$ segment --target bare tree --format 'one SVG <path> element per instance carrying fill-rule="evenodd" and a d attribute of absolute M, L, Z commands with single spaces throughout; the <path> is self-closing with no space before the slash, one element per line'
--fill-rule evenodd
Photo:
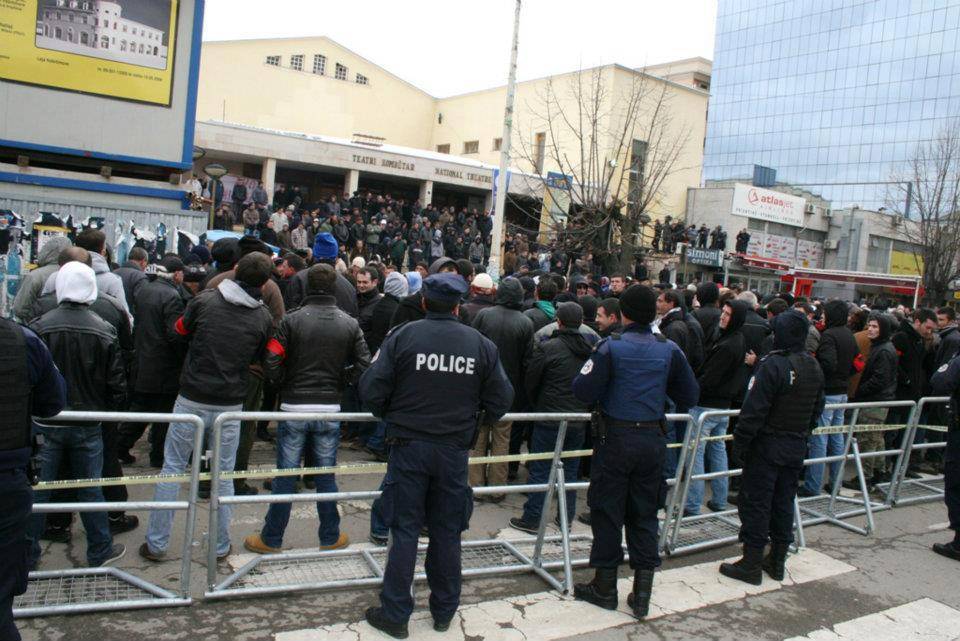
<path fill-rule="evenodd" d="M 941 304 L 949 288 L 949 283 L 959 276 L 960 240 L 960 117 L 942 128 L 935 139 L 918 143 L 911 156 L 892 178 L 898 186 L 888 202 L 891 209 L 914 223 L 903 226 L 905 236 L 919 248 L 917 267 L 922 270 L 923 285 L 926 291 L 924 300 L 927 305 Z"/>
<path fill-rule="evenodd" d="M 610 66 L 578 71 L 571 75 L 549 80 L 527 108 L 532 122 L 520 124 L 519 131 L 543 132 L 540 140 L 521 137 L 514 144 L 518 158 L 532 172 L 523 179 L 543 183 L 532 186 L 536 191 L 547 190 L 544 168 L 568 176 L 571 204 L 568 218 L 550 225 L 559 247 L 572 256 L 589 251 L 609 269 L 628 271 L 642 240 L 642 227 L 650 221 L 650 211 L 659 208 L 664 192 L 664 183 L 672 174 L 683 169 L 677 164 L 691 135 L 689 126 L 675 117 L 671 109 L 671 89 L 668 83 L 645 74 Z M 618 70 L 629 74 L 629 82 L 616 83 Z"/>

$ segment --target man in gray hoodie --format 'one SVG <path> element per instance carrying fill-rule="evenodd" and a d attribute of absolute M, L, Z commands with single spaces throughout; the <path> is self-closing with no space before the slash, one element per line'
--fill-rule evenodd
<path fill-rule="evenodd" d="M 96 275 L 98 291 L 117 300 L 132 323 L 133 319 L 129 309 L 123 283 L 119 276 L 111 272 L 110 267 L 104 255 L 106 244 L 106 236 L 102 231 L 95 229 L 87 229 L 76 236 L 76 246 L 86 249 L 91 255 L 92 267 Z M 54 292 L 56 288 L 56 277 L 52 274 L 46 279 L 43 289 L 43 294 Z"/>
<path fill-rule="evenodd" d="M 46 241 L 40 250 L 37 262 L 38 266 L 24 277 L 13 303 L 13 312 L 20 321 L 25 324 L 30 322 L 34 316 L 34 305 L 44 288 L 44 284 L 51 275 L 59 270 L 58 259 L 60 252 L 64 249 L 71 246 L 70 240 L 64 236 L 55 236 Z"/>

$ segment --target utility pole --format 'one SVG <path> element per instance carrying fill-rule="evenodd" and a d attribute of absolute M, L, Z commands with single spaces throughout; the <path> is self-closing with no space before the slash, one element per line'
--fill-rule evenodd
<path fill-rule="evenodd" d="M 499 281 L 502 259 L 502 252 L 505 218 L 505 203 L 507 187 L 507 175 L 510 157 L 515 91 L 518 48 L 518 39 L 521 5 L 521 0 L 516 0 L 514 25 L 512 43 L 501 144 L 500 164 L 496 184 L 496 194 L 490 256 L 487 272 L 495 282 Z"/>

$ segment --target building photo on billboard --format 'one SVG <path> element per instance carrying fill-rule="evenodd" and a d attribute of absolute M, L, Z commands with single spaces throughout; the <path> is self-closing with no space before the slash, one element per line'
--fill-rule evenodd
<path fill-rule="evenodd" d="M 155 69 L 166 69 L 170 61 L 168 56 L 171 16 L 174 6 L 173 0 L 38 0 L 37 7 L 35 43 L 37 48 L 74 54 Z"/>

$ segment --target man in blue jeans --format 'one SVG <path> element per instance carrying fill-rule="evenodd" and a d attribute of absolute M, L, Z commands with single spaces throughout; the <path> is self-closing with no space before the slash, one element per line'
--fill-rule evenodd
<path fill-rule="evenodd" d="M 307 276 L 307 296 L 300 307 L 284 316 L 268 345 L 265 366 L 265 374 L 280 386 L 281 411 L 304 413 L 338 413 L 347 379 L 354 379 L 370 365 L 370 355 L 358 322 L 337 307 L 335 295 L 336 272 L 329 264 L 311 266 Z M 279 469 L 299 468 L 309 434 L 316 466 L 335 466 L 340 436 L 340 422 L 316 420 L 284 420 L 279 423 L 277 435 L 277 465 Z M 291 509 L 290 503 L 270 504 L 261 533 L 247 536 L 244 542 L 246 549 L 260 554 L 280 552 Z M 340 532 L 340 520 L 335 501 L 320 501 L 316 504 L 320 524 L 318 533 L 321 550 L 340 549 L 350 544 L 347 535 Z M 337 492 L 334 474 L 322 474 L 314 477 L 318 494 Z M 281 476 L 272 481 L 273 494 L 294 493 L 295 476 Z"/>
<path fill-rule="evenodd" d="M 704 362 L 697 372 L 700 394 L 698 405 L 689 410 L 691 415 L 697 422 L 703 414 L 712 410 L 729 410 L 732 399 L 746 382 L 742 374 L 745 355 L 745 340 L 741 330 L 746 316 L 747 304 L 739 300 L 729 300 L 722 308 L 714 340 L 706 352 Z M 706 466 L 710 472 L 727 471 L 728 465 L 725 445 L 722 439 L 700 443 L 694 456 L 693 475 L 703 474 Z M 721 511 L 727 508 L 728 477 L 721 477 L 711 480 L 712 499 L 707 503 L 710 510 Z M 705 491 L 705 481 L 691 481 L 684 511 L 684 515 L 696 515 L 700 513 Z M 727 416 L 714 416 L 704 419 L 700 430 L 701 438 L 725 436 L 729 420 Z"/>
<path fill-rule="evenodd" d="M 524 379 L 527 393 L 535 412 L 561 412 L 582 413 L 588 411 L 588 405 L 572 395 L 572 382 L 592 353 L 593 342 L 580 332 L 583 315 L 581 306 L 573 301 L 558 305 L 556 312 L 558 327 L 545 342 L 535 345 Z M 522 516 L 509 519 L 509 525 L 515 529 L 530 533 L 537 533 L 543 509 L 544 492 L 529 493 Z M 537 423 L 533 425 L 530 452 L 553 452 L 558 436 L 558 423 Z M 583 446 L 585 434 L 585 423 L 570 423 L 567 428 L 563 445 L 563 450 L 576 450 Z M 542 484 L 547 482 L 552 460 L 536 460 L 529 463 L 528 484 Z M 579 465 L 579 457 L 563 458 L 565 483 L 576 482 Z M 575 514 L 576 491 L 567 491 L 566 496 L 567 523 L 571 522 Z M 559 523 L 559 514 L 555 522 Z"/>
<path fill-rule="evenodd" d="M 264 254 L 257 252 L 243 256 L 236 265 L 235 280 L 225 279 L 214 288 L 203 291 L 190 301 L 183 315 L 175 323 L 175 332 L 190 342 L 180 380 L 180 392 L 173 409 L 174 413 L 194 414 L 202 419 L 206 430 L 210 430 L 220 413 L 241 410 L 246 393 L 251 364 L 261 362 L 273 331 L 271 314 L 261 300 L 261 289 L 273 271 L 272 261 Z M 194 428 L 192 424 L 171 422 L 165 442 L 163 474 L 179 474 L 185 471 L 193 450 Z M 168 547 L 173 518 L 173 510 L 156 510 L 151 513 L 146 539 L 138 553 L 150 561 L 163 561 Z M 220 465 L 223 472 L 233 471 L 239 440 L 239 420 L 224 423 L 220 437 Z M 225 558 L 231 551 L 229 532 L 231 508 L 220 503 L 216 548 L 218 558 Z M 176 500 L 179 490 L 177 483 L 158 483 L 154 495 L 154 501 Z M 234 483 L 224 482 L 219 485 L 221 496 L 233 496 Z"/>
<path fill-rule="evenodd" d="M 821 340 L 815 356 L 825 377 L 825 404 L 846 403 L 849 378 L 854 372 L 854 361 L 859 351 L 853 332 L 847 326 L 848 304 L 840 300 L 830 300 L 824 307 L 826 326 L 821 335 Z M 844 447 L 844 433 L 825 435 L 811 435 L 808 440 L 808 457 L 817 458 L 842 454 Z M 819 496 L 823 488 L 825 465 L 821 463 L 807 466 L 803 486 L 798 492 L 799 497 Z M 825 408 L 820 418 L 819 427 L 844 425 L 844 410 Z M 830 483 L 836 479 L 840 469 L 840 461 L 830 463 Z"/>

